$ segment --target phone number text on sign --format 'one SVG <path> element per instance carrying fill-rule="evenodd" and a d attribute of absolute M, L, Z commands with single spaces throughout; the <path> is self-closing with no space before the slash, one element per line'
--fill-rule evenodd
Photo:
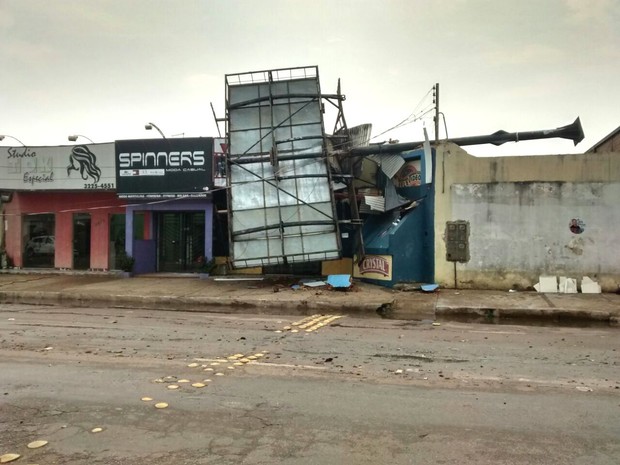
<path fill-rule="evenodd" d="M 84 184 L 84 189 L 115 189 L 115 184 L 113 183 L 95 183 L 91 184 Z"/>

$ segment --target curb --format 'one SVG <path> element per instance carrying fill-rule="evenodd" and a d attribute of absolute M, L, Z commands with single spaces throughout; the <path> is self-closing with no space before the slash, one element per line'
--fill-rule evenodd
<path fill-rule="evenodd" d="M 374 302 L 349 303 L 333 302 L 322 300 L 276 301 L 264 298 L 258 299 L 239 299 L 224 297 L 195 297 L 161 296 L 110 295 L 29 291 L 25 292 L 5 291 L 0 291 L 0 303 L 40 305 L 57 305 L 93 307 L 105 307 L 199 312 L 212 313 L 234 313 L 242 309 L 248 309 L 263 314 L 297 314 L 304 315 L 319 312 L 339 312 L 351 314 L 371 314 L 375 315 L 382 304 Z"/>
<path fill-rule="evenodd" d="M 616 312 L 589 310 L 569 310 L 564 308 L 514 307 L 446 305 L 441 303 L 437 299 L 411 300 L 398 298 L 360 302 L 335 302 L 327 300 L 306 299 L 302 300 L 274 300 L 266 298 L 237 298 L 213 296 L 144 296 L 121 294 L 109 294 L 73 292 L 35 291 L 0 291 L 0 303 L 40 305 L 63 305 L 71 307 L 104 307 L 214 313 L 222 314 L 243 313 L 243 309 L 250 313 L 281 315 L 287 314 L 308 315 L 315 313 L 343 313 L 356 316 L 379 317 L 387 319 L 417 321 L 427 320 L 464 321 L 474 323 L 513 323 L 522 324 L 541 323 L 563 325 L 584 325 L 593 324 L 620 327 L 620 317 Z"/>
<path fill-rule="evenodd" d="M 490 323 L 498 322 L 502 320 L 523 320 L 560 323 L 583 323 L 588 322 L 606 324 L 610 326 L 618 326 L 619 322 L 619 318 L 610 312 L 590 310 L 570 310 L 558 308 L 503 308 L 481 307 L 444 306 L 438 305 L 435 309 L 435 315 L 439 318 L 444 318 L 449 319 L 447 317 L 483 320 Z"/>

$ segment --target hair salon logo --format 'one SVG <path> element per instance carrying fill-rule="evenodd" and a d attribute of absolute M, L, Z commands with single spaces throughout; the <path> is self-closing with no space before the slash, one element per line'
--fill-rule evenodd
<path fill-rule="evenodd" d="M 78 145 L 73 148 L 69 158 L 71 163 L 67 167 L 67 174 L 69 177 L 72 170 L 79 171 L 83 180 L 87 180 L 90 176 L 95 184 L 98 182 L 101 176 L 101 170 L 97 165 L 96 155 L 85 145 Z"/>

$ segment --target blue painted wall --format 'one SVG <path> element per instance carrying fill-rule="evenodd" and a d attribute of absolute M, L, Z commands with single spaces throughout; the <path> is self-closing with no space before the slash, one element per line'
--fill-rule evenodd
<path fill-rule="evenodd" d="M 418 201 L 416 207 L 404 212 L 397 210 L 381 215 L 371 216 L 366 219 L 363 229 L 364 242 L 367 254 L 392 255 L 392 281 L 365 279 L 363 280 L 390 287 L 398 283 L 434 283 L 434 182 L 414 187 L 397 188 L 397 192 L 406 199 Z M 422 181 L 424 180 L 424 170 L 428 169 L 433 170 L 435 154 L 432 152 L 432 164 L 424 162 L 424 155 L 422 149 L 401 154 L 406 161 L 421 159 Z"/>

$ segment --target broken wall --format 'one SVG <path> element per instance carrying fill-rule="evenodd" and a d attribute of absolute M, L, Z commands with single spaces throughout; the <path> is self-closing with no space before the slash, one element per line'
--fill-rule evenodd
<path fill-rule="evenodd" d="M 436 177 L 435 252 L 435 279 L 441 286 L 486 289 L 509 289 L 516 285 L 522 288 L 533 286 L 541 275 L 559 275 L 580 278 L 587 275 L 600 282 L 604 291 L 615 291 L 620 281 L 620 250 L 617 243 L 620 226 L 620 162 L 620 153 L 611 153 L 483 158 L 473 157 L 459 147 L 449 143 L 440 145 L 437 155 Z M 469 223 L 469 260 L 465 262 L 451 262 L 446 259 L 446 221 L 464 220 Z"/>

